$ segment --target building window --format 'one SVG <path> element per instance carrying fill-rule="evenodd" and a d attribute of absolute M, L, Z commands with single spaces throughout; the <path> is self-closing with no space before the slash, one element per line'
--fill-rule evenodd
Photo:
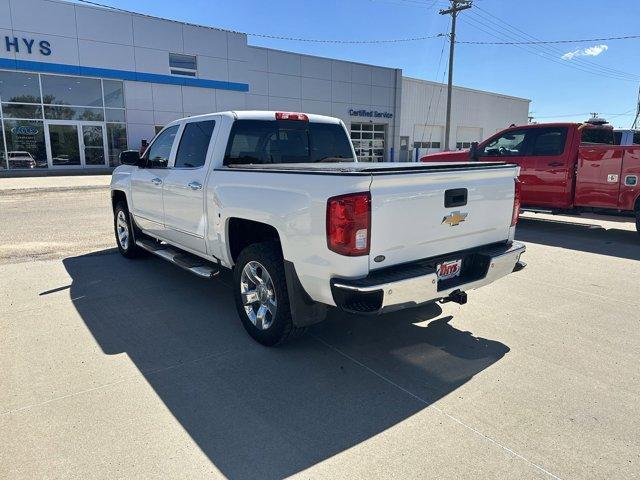
<path fill-rule="evenodd" d="M 471 143 L 473 142 L 457 142 L 456 145 L 456 149 L 460 150 L 461 149 L 468 149 L 471 147 Z"/>
<path fill-rule="evenodd" d="M 169 53 L 169 62 L 170 70 L 171 74 L 195 77 L 197 73 L 197 61 L 196 56 L 172 53 Z"/>
<path fill-rule="evenodd" d="M 41 75 L 43 98 L 43 104 L 99 107 L 103 107 L 103 97 L 100 79 L 49 75 Z"/>
<path fill-rule="evenodd" d="M 437 141 L 434 141 L 430 142 L 414 142 L 414 149 L 418 149 L 420 148 L 427 149 L 431 148 L 432 149 L 440 149 L 441 147 L 441 142 Z"/>
<path fill-rule="evenodd" d="M 0 128 L 0 170 L 6 169 L 7 168 L 6 155 L 5 156 L 4 139 L 3 128 Z"/>
<path fill-rule="evenodd" d="M 128 144 L 126 128 L 126 124 L 112 123 L 107 123 L 107 140 L 109 159 L 109 166 L 114 167 L 119 165 L 119 156 L 121 152 L 128 149 Z"/>
<path fill-rule="evenodd" d="M 41 103 L 41 98 L 39 80 L 38 74 L 33 74 L 18 72 L 0 71 L 0 99 L 2 102 L 23 103 Z"/>
<path fill-rule="evenodd" d="M 117 166 L 120 151 L 127 148 L 126 122 L 123 81 L 116 80 L 7 71 L 0 71 L 0 169 L 46 168 L 50 165 L 104 165 Z M 102 141 L 106 133 L 108 142 Z M 80 134 L 84 140 L 82 144 L 79 140 Z M 47 153 L 47 143 L 51 149 Z"/>
<path fill-rule="evenodd" d="M 4 120 L 3 124 L 4 128 L 7 151 L 8 168 L 13 169 L 35 168 L 47 166 L 47 159 L 44 130 L 44 123 L 41 121 L 29 120 Z"/>
<path fill-rule="evenodd" d="M 386 133 L 386 124 L 356 123 L 352 123 L 350 134 L 358 160 L 364 162 L 380 162 L 384 161 L 385 155 Z"/>

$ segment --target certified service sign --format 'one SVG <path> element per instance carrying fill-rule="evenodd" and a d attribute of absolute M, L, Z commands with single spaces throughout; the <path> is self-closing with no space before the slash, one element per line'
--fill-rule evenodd
<path fill-rule="evenodd" d="M 381 118 L 386 118 L 388 119 L 393 118 L 393 114 L 385 111 L 369 110 L 365 110 L 363 109 L 359 110 L 349 109 L 348 112 L 350 116 L 358 117 Z"/>

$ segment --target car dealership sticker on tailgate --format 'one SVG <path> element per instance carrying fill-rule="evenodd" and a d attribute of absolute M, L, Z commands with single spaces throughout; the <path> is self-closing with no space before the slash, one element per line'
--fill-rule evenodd
<path fill-rule="evenodd" d="M 438 280 L 444 280 L 459 276 L 461 271 L 462 259 L 458 259 L 456 260 L 449 261 L 438 264 L 436 269 Z"/>

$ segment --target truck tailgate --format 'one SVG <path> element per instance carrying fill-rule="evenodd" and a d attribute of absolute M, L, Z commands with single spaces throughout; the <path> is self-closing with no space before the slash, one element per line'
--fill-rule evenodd
<path fill-rule="evenodd" d="M 505 240 L 509 238 L 514 199 L 514 182 L 519 170 L 514 165 L 483 168 L 476 164 L 466 169 L 431 171 L 417 171 L 409 173 L 373 174 L 370 188 L 372 201 L 370 269 L 374 269 L 445 254 Z M 467 189 L 466 204 L 445 208 L 445 192 L 453 189 Z M 460 200 L 459 194 L 465 191 L 460 190 L 448 195 L 449 200 Z M 382 255 L 386 258 L 383 262 L 375 262 L 375 258 Z"/>

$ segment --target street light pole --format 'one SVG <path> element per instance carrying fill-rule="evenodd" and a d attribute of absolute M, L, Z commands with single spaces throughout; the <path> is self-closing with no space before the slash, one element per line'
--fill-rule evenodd
<path fill-rule="evenodd" d="M 452 19 L 451 26 L 448 75 L 447 98 L 446 115 L 445 138 L 445 145 L 444 150 L 449 152 L 450 148 L 451 112 L 452 98 L 453 76 L 455 42 L 456 22 L 458 12 L 471 8 L 472 4 L 471 0 L 450 0 L 451 6 L 447 9 L 438 11 L 442 15 L 451 15 Z"/>

